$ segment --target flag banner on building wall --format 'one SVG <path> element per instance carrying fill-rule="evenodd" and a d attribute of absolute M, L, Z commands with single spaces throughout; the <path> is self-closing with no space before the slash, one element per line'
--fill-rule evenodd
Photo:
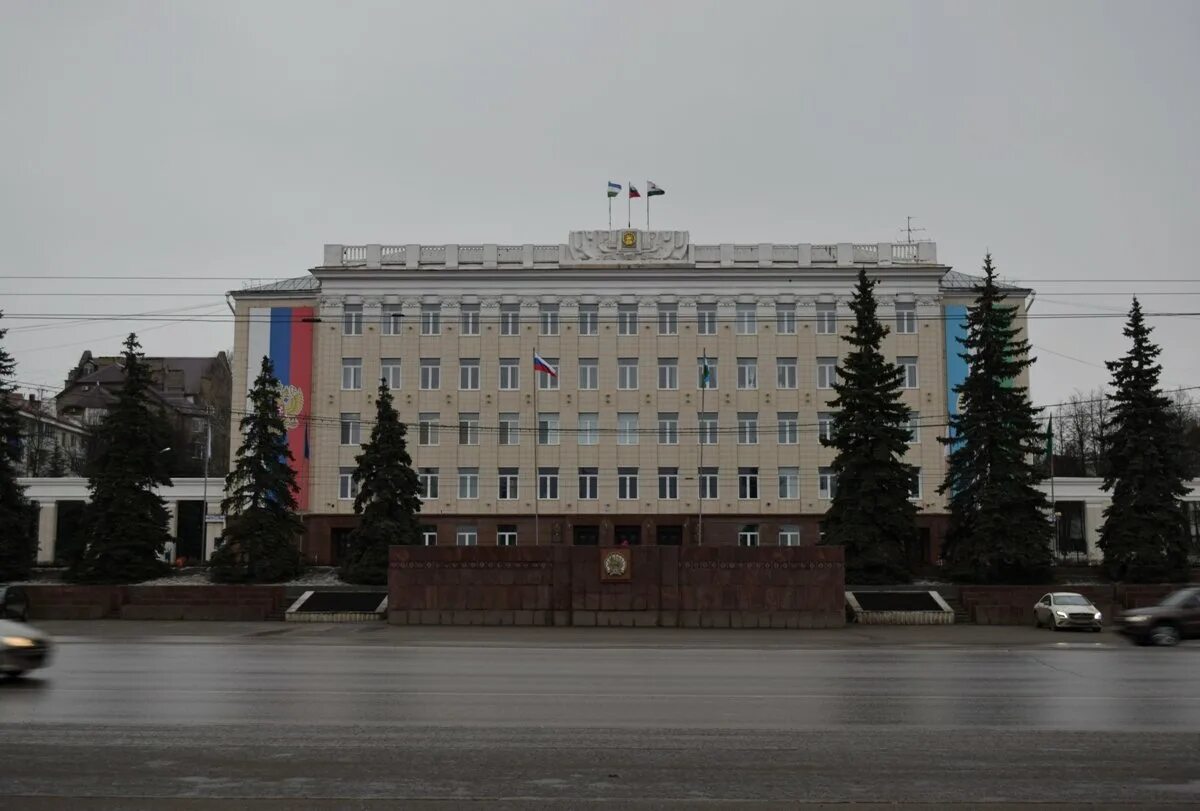
<path fill-rule="evenodd" d="M 968 370 L 968 364 L 961 356 L 966 350 L 962 342 L 968 336 L 967 320 L 968 308 L 964 305 L 946 305 L 944 309 L 945 317 L 945 358 L 947 374 L 947 413 L 951 418 L 960 415 L 960 398 L 955 389 L 966 381 Z M 952 428 L 947 434 L 952 435 Z"/>
<path fill-rule="evenodd" d="M 261 358 L 265 355 L 271 359 L 281 390 L 280 409 L 287 431 L 288 444 L 293 456 L 292 468 L 296 471 L 298 488 L 297 500 L 300 510 L 308 509 L 310 483 L 309 478 L 310 463 L 307 442 L 308 421 L 311 413 L 312 355 L 314 308 L 250 308 L 247 374 L 247 393 L 252 387 L 261 367 Z"/>

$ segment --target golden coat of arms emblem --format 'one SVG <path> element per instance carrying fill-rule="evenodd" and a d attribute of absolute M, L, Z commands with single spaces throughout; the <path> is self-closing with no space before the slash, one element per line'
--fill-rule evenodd
<path fill-rule="evenodd" d="M 621 236 L 621 244 L 623 248 L 631 249 L 636 247 L 637 240 L 635 231 L 624 231 Z"/>
<path fill-rule="evenodd" d="M 290 384 L 281 387 L 279 399 L 279 412 L 284 421 L 285 427 L 289 430 L 296 428 L 299 423 L 299 417 L 304 407 L 304 393 L 299 387 Z"/>

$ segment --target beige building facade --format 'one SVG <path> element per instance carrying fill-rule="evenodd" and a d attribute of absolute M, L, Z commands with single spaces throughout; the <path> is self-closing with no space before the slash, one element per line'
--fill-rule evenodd
<path fill-rule="evenodd" d="M 946 502 L 937 492 L 945 471 L 943 437 L 957 368 L 952 346 L 974 281 L 937 261 L 935 244 L 694 244 L 686 231 L 575 231 L 559 245 L 327 245 L 322 263 L 302 278 L 231 294 L 237 305 L 233 403 L 242 403 L 267 345 L 253 333 L 266 314 L 288 311 L 311 328 L 311 378 L 294 413 L 305 451 L 297 461 L 306 503 L 306 557 L 315 562 L 336 562 L 341 539 L 353 524 L 353 459 L 369 436 L 379 381 L 387 379 L 408 432 L 410 453 L 428 491 L 422 512 L 428 544 L 654 543 L 813 544 L 836 485 L 828 469 L 834 454 L 819 442 L 830 417 L 831 383 L 851 320 L 848 304 L 859 267 L 876 280 L 881 316 L 891 329 L 883 351 L 906 368 L 905 400 L 913 415 L 908 461 L 920 468 L 921 541 L 911 556 L 932 562 L 940 549 Z M 534 370 L 535 352 L 557 371 L 557 377 Z M 701 386 L 706 358 L 710 385 Z M 1025 290 L 1011 298 L 1023 308 Z"/>

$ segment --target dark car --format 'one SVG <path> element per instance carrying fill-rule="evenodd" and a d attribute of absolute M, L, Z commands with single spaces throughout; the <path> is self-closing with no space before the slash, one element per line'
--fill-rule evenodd
<path fill-rule="evenodd" d="M 23 622 L 27 620 L 29 606 L 27 594 L 24 589 L 18 586 L 12 586 L 0 585 L 0 619 L 10 619 Z"/>
<path fill-rule="evenodd" d="M 1116 618 L 1119 632 L 1126 635 L 1138 645 L 1175 646 L 1181 639 L 1200 637 L 1200 587 L 1189 587 L 1170 594 L 1157 605 L 1125 611 Z"/>

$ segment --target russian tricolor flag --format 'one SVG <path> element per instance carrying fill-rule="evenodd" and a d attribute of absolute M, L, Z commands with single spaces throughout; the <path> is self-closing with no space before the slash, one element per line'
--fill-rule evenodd
<path fill-rule="evenodd" d="M 534 367 L 534 371 L 546 373 L 553 377 L 557 377 L 557 371 L 543 358 L 535 351 L 533 357 Z"/>
<path fill-rule="evenodd" d="M 311 402 L 313 325 L 315 314 L 314 307 L 250 308 L 247 368 L 247 393 L 251 389 L 260 369 L 262 356 L 271 358 L 282 394 L 280 408 L 287 427 L 288 444 L 293 456 L 293 468 L 296 472 L 299 489 L 297 500 L 300 509 L 307 509 L 309 500 L 309 453 L 307 433 Z"/>

